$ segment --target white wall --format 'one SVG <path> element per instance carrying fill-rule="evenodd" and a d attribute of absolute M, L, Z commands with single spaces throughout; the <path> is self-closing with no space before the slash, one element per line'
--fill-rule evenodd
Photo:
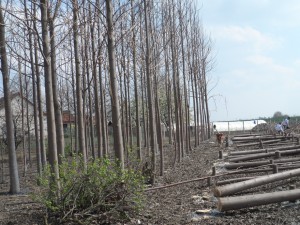
<path fill-rule="evenodd" d="M 13 117 L 16 122 L 16 126 L 18 130 L 17 132 L 21 133 L 22 125 L 22 98 L 19 96 L 15 96 L 11 101 L 11 105 L 12 109 Z M 32 104 L 28 104 L 28 115 L 29 119 L 30 133 L 34 135 L 34 109 Z M 0 111 L 0 135 L 2 135 L 2 129 L 5 129 L 6 124 L 5 113 L 5 108 L 3 107 Z M 26 100 L 23 99 L 24 109 L 24 129 L 26 133 L 27 131 L 27 115 L 26 104 Z M 44 124 L 44 130 L 47 131 L 47 124 Z M 45 135 L 47 134 L 46 132 Z"/>
<path fill-rule="evenodd" d="M 211 124 L 216 125 L 216 130 L 220 132 L 227 131 L 244 131 L 242 130 L 248 131 L 250 130 L 258 124 L 266 123 L 266 121 L 264 120 L 252 120 L 248 121 L 230 121 L 218 122 L 214 122 Z"/>

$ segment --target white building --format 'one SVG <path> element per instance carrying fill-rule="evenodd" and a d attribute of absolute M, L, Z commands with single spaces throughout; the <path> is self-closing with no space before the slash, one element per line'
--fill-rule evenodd
<path fill-rule="evenodd" d="M 243 121 L 226 121 L 214 122 L 212 123 L 213 127 L 214 125 L 216 126 L 216 130 L 220 132 L 229 131 L 248 131 L 253 129 L 256 125 L 266 123 L 266 121 L 264 120 L 247 120 Z"/>
<path fill-rule="evenodd" d="M 28 135 L 28 127 L 29 129 L 29 133 L 34 134 L 34 107 L 33 103 L 26 98 L 25 97 L 21 97 L 20 93 L 12 93 L 11 96 L 11 105 L 13 116 L 13 120 L 14 124 L 17 134 L 17 136 L 22 136 L 23 133 Z M 6 121 L 5 114 L 4 97 L 3 97 L 1 98 L 0 99 L 0 135 L 3 139 L 6 133 Z M 44 127 L 46 127 L 45 124 Z M 28 109 L 27 107 L 28 104 Z M 23 106 L 23 111 L 22 109 Z"/>

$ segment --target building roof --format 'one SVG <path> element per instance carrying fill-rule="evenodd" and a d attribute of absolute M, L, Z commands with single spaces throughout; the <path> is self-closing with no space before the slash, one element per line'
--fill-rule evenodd
<path fill-rule="evenodd" d="M 4 105 L 5 101 L 4 96 L 0 98 L 0 109 L 3 109 L 4 107 Z M 11 93 L 11 100 L 12 100 L 18 96 L 21 97 L 21 96 L 20 92 L 15 92 L 17 93 Z M 29 103 L 29 104 L 33 105 L 33 103 L 27 99 L 27 98 L 23 96 L 23 99 Z"/>

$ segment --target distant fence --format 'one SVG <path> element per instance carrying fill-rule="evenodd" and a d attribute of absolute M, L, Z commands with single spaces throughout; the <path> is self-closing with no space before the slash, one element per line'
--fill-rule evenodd
<path fill-rule="evenodd" d="M 243 132 L 247 131 L 251 131 L 253 128 L 259 124 L 266 124 L 266 121 L 264 120 L 247 120 L 243 121 L 224 121 L 212 122 L 212 129 L 215 125 L 215 131 L 224 132 L 243 131 Z"/>

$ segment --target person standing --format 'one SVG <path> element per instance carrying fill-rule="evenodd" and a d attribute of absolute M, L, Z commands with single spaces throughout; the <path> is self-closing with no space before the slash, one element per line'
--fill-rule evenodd
<path fill-rule="evenodd" d="M 282 135 L 284 132 L 284 130 L 282 125 L 280 122 L 275 125 L 275 129 L 277 132 L 278 133 Z"/>
<path fill-rule="evenodd" d="M 289 123 L 290 117 L 288 117 L 284 119 L 282 123 L 283 130 L 289 129 Z"/>

